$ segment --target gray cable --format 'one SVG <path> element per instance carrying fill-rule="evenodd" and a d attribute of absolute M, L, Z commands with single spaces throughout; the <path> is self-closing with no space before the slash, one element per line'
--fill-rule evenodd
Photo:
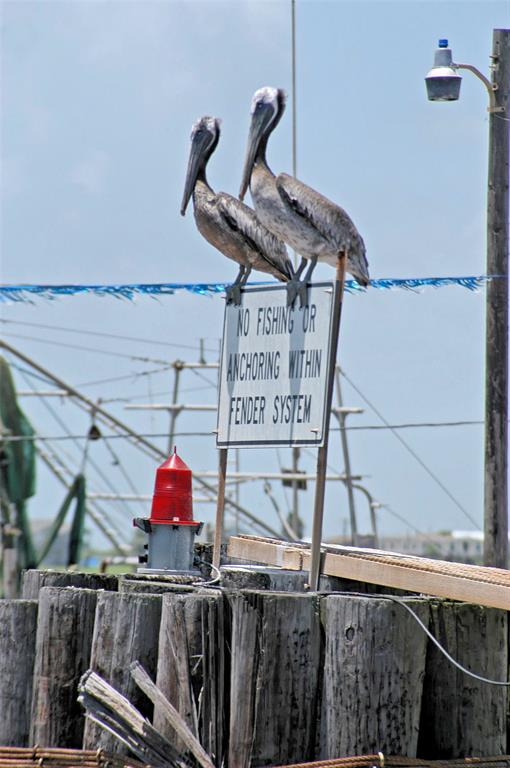
<path fill-rule="evenodd" d="M 454 666 L 467 675 L 482 682 L 494 685 L 509 687 L 510 681 L 498 681 L 489 679 L 470 671 L 464 667 L 451 656 L 421 620 L 417 614 L 401 599 L 397 597 L 388 595 L 376 595 L 379 597 L 390 600 L 404 607 L 413 617 L 426 634 L 439 650 Z"/>
<path fill-rule="evenodd" d="M 124 335 L 74 328 L 36 323 L 32 322 L 11 320 L 0 318 L 1 323 L 36 327 L 38 329 L 56 330 L 62 332 L 72 333 L 116 339 L 121 340 L 139 342 L 145 344 L 151 344 L 175 348 L 181 348 L 196 351 L 196 345 L 184 344 L 178 343 L 171 341 L 163 341 L 155 339 L 148 339 L 140 337 L 133 337 Z M 216 354 L 217 350 L 205 348 L 203 352 L 208 352 Z"/>

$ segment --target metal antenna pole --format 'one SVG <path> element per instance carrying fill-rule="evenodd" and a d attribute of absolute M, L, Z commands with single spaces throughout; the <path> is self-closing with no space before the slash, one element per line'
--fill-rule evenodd
<path fill-rule="evenodd" d="M 335 379 L 338 405 L 340 410 L 336 412 L 337 417 L 339 424 L 346 479 L 346 484 L 348 497 L 352 545 L 357 547 L 357 524 L 351 471 L 350 456 L 348 446 L 347 434 L 345 428 L 345 423 L 347 414 L 342 410 L 343 404 L 340 376 L 340 369 L 338 365 L 335 368 Z"/>
<path fill-rule="evenodd" d="M 297 169 L 297 139 L 296 116 L 296 25 L 295 0 L 291 0 L 291 33 L 292 43 L 291 47 L 292 51 L 292 131 L 292 162 L 293 176 L 296 177 Z"/>
<path fill-rule="evenodd" d="M 509 99 L 508 84 L 510 80 L 510 29 L 495 29 L 493 33 L 492 80 L 494 99 L 489 112 L 489 148 L 487 222 L 487 274 L 497 276 L 494 280 L 488 282 L 486 292 L 486 357 L 485 380 L 485 471 L 484 494 L 484 565 L 508 569 L 508 321 L 509 317 L 508 260 L 509 213 Z"/>
<path fill-rule="evenodd" d="M 291 0 L 291 48 L 292 92 L 292 173 L 294 178 L 296 178 L 297 172 L 297 117 L 296 94 L 296 17 L 295 0 Z M 297 253 L 293 251 L 294 268 L 297 268 L 298 258 Z"/>
<path fill-rule="evenodd" d="M 204 338 L 200 338 L 199 342 L 200 346 L 199 361 L 200 364 L 205 364 L 206 362 L 204 350 L 204 344 L 205 340 Z"/>
<path fill-rule="evenodd" d="M 178 360 L 173 363 L 174 373 L 174 381 L 172 397 L 172 404 L 175 406 L 178 400 L 180 374 L 182 370 L 182 362 Z M 174 408 L 170 412 L 169 438 L 168 443 L 168 453 L 171 454 L 173 450 L 176 421 L 179 411 Z"/>
<path fill-rule="evenodd" d="M 297 113 L 296 90 L 296 5 L 295 0 L 291 0 L 291 50 L 292 72 L 292 172 L 294 179 L 297 175 Z M 299 490 L 298 481 L 292 481 L 292 495 L 293 499 L 292 508 L 292 522 L 291 526 L 296 536 L 300 538 L 301 532 L 301 524 L 299 516 Z M 300 450 L 297 446 L 292 449 L 292 472 L 297 473 L 300 454 Z M 298 255 L 294 250 L 293 255 L 294 267 L 297 267 Z"/>

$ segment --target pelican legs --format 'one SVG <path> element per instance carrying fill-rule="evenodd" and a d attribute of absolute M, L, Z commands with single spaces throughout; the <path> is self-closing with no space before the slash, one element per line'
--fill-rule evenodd
<path fill-rule="evenodd" d="M 309 260 L 308 260 L 303 257 L 293 279 L 287 283 L 287 306 L 293 306 L 297 295 L 300 299 L 300 308 L 306 305 L 307 297 L 307 284 L 310 280 L 314 269 L 317 263 L 317 256 L 315 256 Z M 302 281 L 300 278 L 306 265 L 307 261 L 311 262 Z"/>
<path fill-rule="evenodd" d="M 251 266 L 247 266 L 241 265 L 237 276 L 234 282 L 231 286 L 227 287 L 225 291 L 227 304 L 232 303 L 237 306 L 241 304 L 241 290 L 245 285 L 251 272 Z"/>

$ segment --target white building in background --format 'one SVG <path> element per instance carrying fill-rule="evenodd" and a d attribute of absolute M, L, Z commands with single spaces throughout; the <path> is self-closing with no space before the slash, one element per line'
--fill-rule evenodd
<path fill-rule="evenodd" d="M 444 560 L 474 564 L 481 564 L 483 559 L 483 531 L 441 531 L 439 532 L 412 534 L 400 534 L 380 536 L 376 548 L 387 551 Z M 373 548 L 375 544 L 373 535 L 359 536 L 358 545 L 362 547 Z M 329 539 L 327 543 L 349 545 L 351 542 L 349 537 L 342 536 Z"/>
<path fill-rule="evenodd" d="M 483 557 L 483 531 L 442 531 L 437 533 L 405 535 L 381 536 L 379 540 L 379 548 L 390 551 L 459 562 L 475 563 L 481 562 Z"/>

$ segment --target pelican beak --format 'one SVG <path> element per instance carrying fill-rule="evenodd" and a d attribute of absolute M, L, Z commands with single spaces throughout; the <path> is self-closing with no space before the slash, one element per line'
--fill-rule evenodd
<path fill-rule="evenodd" d="M 184 190 L 180 212 L 183 217 L 185 215 L 186 209 L 192 194 L 200 171 L 204 163 L 206 152 L 211 142 L 211 135 L 204 131 L 200 131 L 192 135 L 191 146 L 185 182 Z"/>
<path fill-rule="evenodd" d="M 239 199 L 243 200 L 249 187 L 252 171 L 261 142 L 265 135 L 267 129 L 274 117 L 274 111 L 270 104 L 258 103 L 256 109 L 252 115 L 242 179 L 239 195 Z"/>

